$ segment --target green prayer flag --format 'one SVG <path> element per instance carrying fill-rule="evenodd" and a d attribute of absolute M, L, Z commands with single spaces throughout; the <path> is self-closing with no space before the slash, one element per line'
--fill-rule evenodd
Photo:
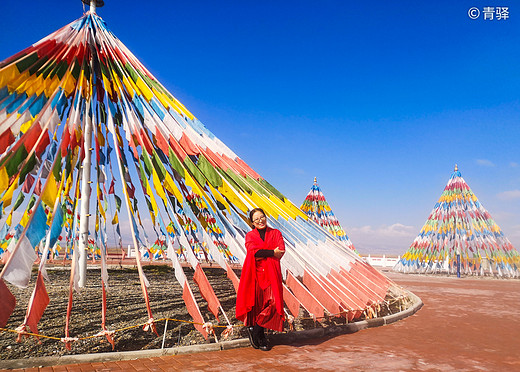
<path fill-rule="evenodd" d="M 251 188 L 247 184 L 242 176 L 236 174 L 233 170 L 229 169 L 225 172 L 231 179 L 232 179 L 236 182 L 235 183 L 239 185 L 242 190 L 247 191 L 250 195 L 252 192 Z"/>
<path fill-rule="evenodd" d="M 31 157 L 30 157 L 20 173 L 19 184 L 20 185 L 25 181 L 26 175 L 32 171 L 36 165 L 37 163 L 36 159 L 36 155 L 33 153 Z"/>
<path fill-rule="evenodd" d="M 195 178 L 200 185 L 203 186 L 206 184 L 206 180 L 204 176 L 193 162 L 188 156 L 184 160 L 184 164 L 188 170 L 189 170 L 191 175 Z"/>
<path fill-rule="evenodd" d="M 6 170 L 9 177 L 11 177 L 16 174 L 21 163 L 27 158 L 28 154 L 28 153 L 24 145 L 22 144 L 11 158 L 11 159 L 7 161 L 6 166 Z"/>
<path fill-rule="evenodd" d="M 184 173 L 184 169 L 182 165 L 175 154 L 171 148 L 169 150 L 169 158 L 170 164 L 177 173 L 183 178 L 185 177 Z"/>
<path fill-rule="evenodd" d="M 264 179 L 261 179 L 257 182 L 259 182 L 265 187 L 269 190 L 280 199 L 280 200 L 285 201 L 286 197 L 282 194 L 275 188 L 269 183 Z"/>
<path fill-rule="evenodd" d="M 23 59 L 16 63 L 16 65 L 20 73 L 24 72 L 24 71 L 35 63 L 38 59 L 38 55 L 36 51 L 25 57 L 22 57 Z"/>
<path fill-rule="evenodd" d="M 114 194 L 115 199 L 116 203 L 116 207 L 119 212 L 120 212 L 121 208 L 121 198 Z"/>
<path fill-rule="evenodd" d="M 198 163 L 198 167 L 200 170 L 208 180 L 213 187 L 217 188 L 221 186 L 222 186 L 223 182 L 222 181 L 222 177 L 216 172 L 214 168 L 204 155 L 200 154 L 199 157 Z"/>
<path fill-rule="evenodd" d="M 23 202 L 25 198 L 24 193 L 22 192 L 20 192 L 15 203 L 13 207 L 13 210 L 16 210 Z"/>

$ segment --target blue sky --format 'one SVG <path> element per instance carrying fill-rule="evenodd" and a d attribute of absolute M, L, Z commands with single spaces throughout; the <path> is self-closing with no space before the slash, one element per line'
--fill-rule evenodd
<path fill-rule="evenodd" d="M 113 32 L 174 95 L 218 137 L 260 174 L 298 205 L 302 202 L 316 177 L 328 201 L 360 253 L 404 253 L 427 218 L 457 163 L 466 181 L 516 248 L 520 250 L 520 73 L 517 65 L 520 60 L 520 8 L 510 1 L 440 1 L 427 3 L 407 1 L 378 1 L 349 3 L 344 1 L 157 1 L 140 3 L 106 0 L 106 5 L 97 11 Z M 81 1 L 25 2 L 6 0 L 0 6 L 0 61 L 8 57 L 82 15 Z M 488 7 L 509 7 L 509 19 L 501 20 L 469 19 L 468 10 L 473 6 L 481 11 Z"/>

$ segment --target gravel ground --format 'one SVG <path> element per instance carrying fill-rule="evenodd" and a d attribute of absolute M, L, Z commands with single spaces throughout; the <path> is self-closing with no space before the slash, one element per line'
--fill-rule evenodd
<path fill-rule="evenodd" d="M 109 271 L 109 288 L 107 292 L 107 329 L 116 330 L 146 322 L 148 318 L 145 302 L 142 293 L 138 274 L 136 269 L 123 268 Z M 16 333 L 1 332 L 0 337 L 0 359 L 12 359 L 45 356 L 102 352 L 108 352 L 113 349 L 104 336 L 72 343 L 72 350 L 67 350 L 62 342 L 52 339 L 42 338 L 40 343 L 33 337 L 26 338 L 20 343 L 16 343 Z M 165 266 L 144 266 L 144 273 L 150 283 L 148 290 L 152 312 L 154 319 L 168 318 L 191 321 L 192 317 L 188 313 L 182 299 L 182 289 L 175 279 L 172 268 Z M 87 273 L 87 285 L 79 294 L 75 292 L 70 325 L 70 336 L 80 338 L 97 334 L 101 329 L 101 319 L 102 289 L 99 269 L 89 269 Z M 60 338 L 64 336 L 70 277 L 70 270 L 56 269 L 48 269 L 50 282 L 45 282 L 47 291 L 51 300 L 38 326 L 40 334 Z M 115 333 L 115 351 L 161 348 L 165 321 L 157 322 L 159 337 L 150 331 L 146 332 L 139 327 Z M 222 269 L 204 269 L 231 323 L 238 324 L 234 316 L 234 308 L 236 296 L 231 282 Z M 215 340 L 206 340 L 194 328 L 191 324 L 169 321 L 164 347 L 169 347 L 211 342 Z M 14 329 L 23 322 L 28 301 L 33 290 L 36 273 L 33 271 L 33 280 L 25 290 L 6 283 L 17 300 L 17 305 L 5 328 Z M 216 319 L 207 309 L 207 304 L 200 295 L 197 286 L 192 280 L 193 270 L 184 268 L 204 319 L 216 323 Z M 238 331 L 227 339 L 242 337 Z M 219 335 L 223 329 L 218 327 L 215 332 Z M 221 326 L 225 320 L 220 316 Z"/>
<path fill-rule="evenodd" d="M 143 323 L 148 320 L 145 302 L 142 293 L 137 268 L 120 268 L 109 270 L 109 288 L 107 292 L 107 318 L 106 325 L 109 330 L 117 330 Z M 24 338 L 21 343 L 16 343 L 16 334 L 8 332 L 0 332 L 0 360 L 75 354 L 109 352 L 113 349 L 104 336 L 72 342 L 72 350 L 67 350 L 61 341 L 41 337 L 41 343 L 34 337 Z M 172 267 L 154 265 L 143 268 L 150 285 L 148 290 L 152 312 L 154 319 L 166 318 L 192 321 L 183 301 L 181 288 L 175 279 Z M 102 295 L 100 269 L 89 269 L 87 273 L 87 286 L 74 295 L 70 326 L 70 336 L 81 338 L 94 335 L 101 331 L 101 313 Z M 51 301 L 38 325 L 40 334 L 59 338 L 64 337 L 70 278 L 70 270 L 59 266 L 47 269 L 50 282 L 44 282 Z M 146 332 L 139 327 L 117 332 L 114 337 L 115 343 L 115 351 L 123 351 L 161 348 L 164 333 L 165 321 L 157 322 L 158 336 L 150 331 Z M 235 307 L 236 295 L 231 282 L 227 277 L 225 271 L 219 268 L 206 268 L 204 270 L 232 324 L 242 324 L 235 317 Z M 215 342 L 214 338 L 204 339 L 192 324 L 169 321 L 164 347 L 182 346 Z M 14 330 L 23 322 L 27 306 L 36 278 L 36 271 L 33 271 L 32 281 L 27 288 L 21 289 L 6 283 L 17 300 L 17 305 L 5 328 Z M 192 281 L 193 271 L 190 267 L 184 269 L 204 319 L 216 325 L 216 320 L 207 308 L 207 303 L 200 295 L 197 285 Z M 312 320 L 299 320 L 309 315 L 301 308 L 300 315 L 294 324 L 296 330 L 312 328 L 316 326 Z M 237 328 L 228 340 L 247 337 L 244 328 Z M 334 318 L 324 324 L 341 323 L 342 319 Z M 225 328 L 215 328 L 218 338 Z M 227 325 L 223 316 L 219 316 L 221 325 Z"/>

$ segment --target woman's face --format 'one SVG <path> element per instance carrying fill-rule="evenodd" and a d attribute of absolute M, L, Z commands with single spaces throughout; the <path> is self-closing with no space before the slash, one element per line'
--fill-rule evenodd
<path fill-rule="evenodd" d="M 267 226 L 266 221 L 266 216 L 260 211 L 256 211 L 253 215 L 252 220 L 254 227 L 258 229 L 262 229 L 266 227 Z"/>

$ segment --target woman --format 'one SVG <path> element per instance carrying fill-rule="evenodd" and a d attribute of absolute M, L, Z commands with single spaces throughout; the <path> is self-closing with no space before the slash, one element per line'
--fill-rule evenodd
<path fill-rule="evenodd" d="M 267 328 L 278 331 L 283 331 L 284 314 L 282 281 L 280 261 L 285 252 L 285 247 L 282 235 L 279 230 L 268 228 L 264 211 L 258 207 L 250 211 L 249 218 L 255 229 L 246 234 L 245 243 L 247 250 L 247 254 L 243 265 L 239 287 L 237 294 L 236 318 L 243 321 L 248 331 L 252 347 L 266 351 L 270 349 L 263 328 Z"/>

